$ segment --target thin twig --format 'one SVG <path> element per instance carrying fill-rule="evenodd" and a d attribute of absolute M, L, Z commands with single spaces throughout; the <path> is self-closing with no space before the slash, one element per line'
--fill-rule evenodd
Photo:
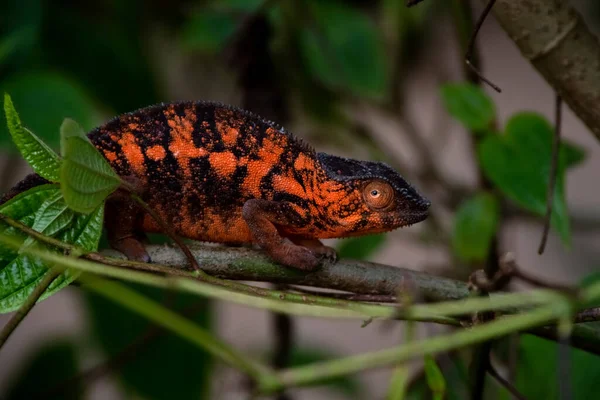
<path fill-rule="evenodd" d="M 395 295 L 362 294 L 352 293 L 327 292 L 302 288 L 295 286 L 291 285 L 286 288 L 299 292 L 307 294 L 346 300 L 351 301 L 369 302 L 380 303 L 397 303 L 397 296 Z"/>
<path fill-rule="evenodd" d="M 53 269 L 49 269 L 25 301 L 2 329 L 0 332 L 0 350 L 14 331 L 19 325 L 35 305 L 36 303 L 52 283 L 61 273 Z"/>
<path fill-rule="evenodd" d="M 548 282 L 524 272 L 517 264 L 513 253 L 506 253 L 500 260 L 500 266 L 503 273 L 505 274 L 519 279 L 534 286 L 556 290 L 573 296 L 577 295 L 579 289 L 569 286 Z"/>
<path fill-rule="evenodd" d="M 538 254 L 543 254 L 546 244 L 550 228 L 556 182 L 557 178 L 558 164 L 561 132 L 562 114 L 562 99 L 560 95 L 556 94 L 555 101 L 555 125 L 552 146 L 552 155 L 547 193 L 547 204 L 543 231 L 541 241 L 538 250 Z"/>
<path fill-rule="evenodd" d="M 159 225 L 165 234 L 166 234 L 175 242 L 185 255 L 191 267 L 203 278 L 204 274 L 197 261 L 193 256 L 189 248 L 165 221 L 140 197 L 128 187 L 127 188 L 131 196 Z"/>
<path fill-rule="evenodd" d="M 574 317 L 574 322 L 577 323 L 588 322 L 592 322 L 599 321 L 600 319 L 600 307 L 592 307 L 594 308 L 589 308 L 581 311 L 577 313 Z"/>
<path fill-rule="evenodd" d="M 485 20 L 489 14 L 494 5 L 497 0 L 490 0 L 486 6 L 484 10 L 478 19 L 475 25 L 474 29 L 472 33 L 467 47 L 467 51 L 465 55 L 465 60 L 466 64 L 471 70 L 471 71 L 477 75 L 479 79 L 486 83 L 496 91 L 500 93 L 501 92 L 501 88 L 493 83 L 489 80 L 481 73 L 479 69 L 473 62 L 473 57 L 476 39 L 479 32 Z"/>
<path fill-rule="evenodd" d="M 497 382 L 508 390 L 513 396 L 519 400 L 526 400 L 526 397 L 521 394 L 509 381 L 502 377 L 491 363 L 488 367 L 488 372 Z"/>

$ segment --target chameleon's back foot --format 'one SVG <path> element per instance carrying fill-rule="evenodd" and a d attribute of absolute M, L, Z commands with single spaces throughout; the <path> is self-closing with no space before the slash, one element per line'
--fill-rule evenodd
<path fill-rule="evenodd" d="M 124 254 L 130 260 L 145 262 L 150 262 L 151 260 L 142 242 L 147 241 L 147 236 L 138 229 L 143 213 L 138 204 L 127 195 L 123 193 L 115 192 L 108 198 L 105 208 L 105 226 L 107 233 L 109 243 L 112 248 Z"/>
<path fill-rule="evenodd" d="M 129 260 L 150 263 L 151 259 L 144 246 L 140 240 L 133 236 L 129 236 L 122 238 L 118 239 L 110 240 L 110 244 L 112 248 L 124 254 Z"/>

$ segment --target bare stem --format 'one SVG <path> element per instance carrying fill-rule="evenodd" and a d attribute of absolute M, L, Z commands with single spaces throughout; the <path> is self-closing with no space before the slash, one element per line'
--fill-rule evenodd
<path fill-rule="evenodd" d="M 557 176 L 560 143 L 562 116 L 562 98 L 556 93 L 555 102 L 555 123 L 552 147 L 552 155 L 547 193 L 547 204 L 543 231 L 541 241 L 538 250 L 538 254 L 543 254 L 546 244 L 550 228 L 556 182 Z"/>
<path fill-rule="evenodd" d="M 0 332 L 0 350 L 14 331 L 24 319 L 47 289 L 60 274 L 61 273 L 50 268 L 46 273 L 25 301 L 2 329 Z"/>

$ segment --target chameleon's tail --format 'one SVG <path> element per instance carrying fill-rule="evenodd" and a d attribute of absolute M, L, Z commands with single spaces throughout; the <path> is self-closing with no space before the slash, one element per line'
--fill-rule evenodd
<path fill-rule="evenodd" d="M 0 205 L 5 203 L 17 195 L 30 189 L 34 187 L 49 183 L 49 181 L 42 177 L 37 174 L 33 173 L 28 175 L 0 198 Z"/>

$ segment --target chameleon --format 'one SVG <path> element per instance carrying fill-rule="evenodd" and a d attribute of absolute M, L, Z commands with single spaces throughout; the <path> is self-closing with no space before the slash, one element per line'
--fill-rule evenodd
<path fill-rule="evenodd" d="M 232 245 L 255 244 L 279 264 L 307 271 L 315 269 L 326 260 L 335 262 L 337 256 L 334 249 L 323 244 L 320 239 L 341 238 L 386 232 L 427 219 L 430 202 L 393 169 L 385 163 L 352 159 L 317 151 L 308 144 L 277 124 L 248 111 L 220 103 L 200 101 L 184 101 L 159 104 L 118 116 L 88 133 L 88 138 L 120 176 L 135 184 L 144 200 L 180 236 L 194 240 Z M 109 196 L 105 208 L 105 226 L 110 246 L 132 259 L 149 262 L 150 258 L 144 247 L 146 233 L 161 232 L 159 225 L 127 196 Z M 48 182 L 32 173 L 5 195 L 3 201 L 31 187 Z"/>

